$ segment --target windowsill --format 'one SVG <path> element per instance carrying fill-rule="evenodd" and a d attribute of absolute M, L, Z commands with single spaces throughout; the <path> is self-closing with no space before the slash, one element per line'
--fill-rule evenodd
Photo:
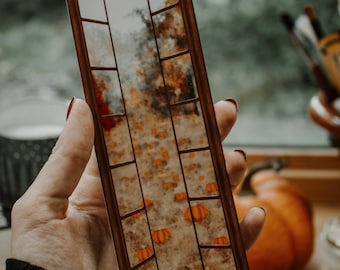
<path fill-rule="evenodd" d="M 225 146 L 232 145 L 263 147 L 305 147 L 317 148 L 324 147 L 330 147 L 330 140 L 327 132 L 319 127 L 307 117 L 301 118 L 296 117 L 279 119 L 270 117 L 262 117 L 250 116 L 244 115 L 246 116 L 239 116 L 237 121 L 224 143 Z"/>
<path fill-rule="evenodd" d="M 271 162 L 277 158 L 287 164 L 278 174 L 288 180 L 293 182 L 300 187 L 302 191 L 312 203 L 314 218 L 314 233 L 315 237 L 314 248 L 314 252 L 310 260 L 304 269 L 307 270 L 322 270 L 320 259 L 318 252 L 318 238 L 322 230 L 324 223 L 333 217 L 340 215 L 340 148 L 322 147 L 306 147 L 300 146 L 299 147 L 257 146 L 251 147 L 247 146 L 232 146 L 225 145 L 224 149 L 228 151 L 238 147 L 243 149 L 247 154 L 247 164 L 249 169 L 260 163 Z"/>
<path fill-rule="evenodd" d="M 301 189 L 312 202 L 319 203 L 340 203 L 340 148 L 322 147 L 318 148 L 278 147 L 245 147 L 241 148 L 247 153 L 247 165 L 249 170 L 255 165 L 262 163 L 271 162 L 275 160 L 280 160 L 284 165 L 283 169 L 280 170 L 279 175 L 299 186 Z M 226 150 L 235 149 L 230 147 L 225 147 Z"/>

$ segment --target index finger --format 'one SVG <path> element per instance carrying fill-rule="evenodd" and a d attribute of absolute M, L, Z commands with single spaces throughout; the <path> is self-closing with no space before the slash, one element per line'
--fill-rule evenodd
<path fill-rule="evenodd" d="M 227 135 L 228 135 L 234 124 L 236 120 L 238 107 L 237 102 L 233 99 L 228 99 L 221 101 L 217 102 L 214 106 L 216 118 L 220 135 L 221 141 L 223 141 Z"/>

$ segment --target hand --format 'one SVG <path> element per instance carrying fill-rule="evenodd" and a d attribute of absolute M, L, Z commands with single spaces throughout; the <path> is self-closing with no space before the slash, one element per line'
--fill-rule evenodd
<path fill-rule="evenodd" d="M 93 148 L 94 138 L 94 129 L 91 112 L 86 103 L 81 100 L 75 99 L 73 103 L 66 125 L 48 160 L 33 183 L 22 197 L 15 204 L 12 211 L 12 226 L 11 253 L 12 257 L 48 269 L 113 269 L 116 264 L 112 242 L 109 230 L 104 201 L 97 164 Z M 253 208 L 240 224 L 245 244 L 248 249 L 258 236 L 264 221 L 264 212 L 259 208 Z M 215 105 L 217 120 L 222 140 L 228 134 L 236 119 L 236 107 L 234 102 L 222 101 Z M 233 186 L 237 186 L 246 171 L 245 158 L 242 151 L 234 151 L 226 154 L 227 169 Z"/>
<path fill-rule="evenodd" d="M 244 245 L 247 250 L 253 245 L 260 233 L 265 221 L 266 212 L 263 208 L 254 207 L 248 212 L 240 223 L 240 229 L 244 241 Z M 237 114 L 238 106 L 235 100 L 231 99 L 226 99 L 225 101 L 221 101 L 215 104 L 215 110 L 216 118 L 222 142 L 227 137 L 237 119 Z M 241 150 L 237 150 L 225 153 L 226 166 L 228 173 L 230 182 L 234 190 L 240 184 L 244 177 L 247 168 L 246 165 L 246 154 Z"/>

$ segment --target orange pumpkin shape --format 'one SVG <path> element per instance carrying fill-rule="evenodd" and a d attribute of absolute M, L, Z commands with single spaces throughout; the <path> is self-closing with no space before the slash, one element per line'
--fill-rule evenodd
<path fill-rule="evenodd" d="M 176 193 L 175 196 L 175 201 L 179 202 L 184 201 L 187 199 L 187 193 L 185 192 L 179 192 L 181 193 Z"/>
<path fill-rule="evenodd" d="M 266 220 L 260 236 L 247 253 L 250 269 L 255 270 L 288 270 L 303 269 L 312 254 L 314 237 L 313 222 L 311 206 L 304 194 L 295 186 L 287 180 L 281 177 L 273 170 L 259 171 L 251 178 L 250 186 L 254 194 L 241 196 L 235 194 L 235 202 L 237 213 L 241 220 L 250 208 L 261 206 L 266 210 Z"/>
<path fill-rule="evenodd" d="M 153 242 L 156 244 L 163 244 L 169 240 L 170 240 L 171 236 L 172 236 L 170 230 L 166 228 L 164 228 L 159 230 L 153 231 L 152 236 Z"/>
<path fill-rule="evenodd" d="M 213 240 L 212 244 L 215 245 L 230 245 L 230 241 L 229 240 L 226 236 L 220 236 L 222 237 L 218 237 Z"/>
<path fill-rule="evenodd" d="M 141 262 L 147 259 L 153 255 L 154 253 L 152 248 L 150 247 L 146 247 L 144 248 L 138 249 L 136 255 L 138 261 Z"/>
<path fill-rule="evenodd" d="M 187 208 L 185 211 L 184 215 L 186 220 L 191 222 L 192 221 L 192 217 L 193 215 L 194 221 L 199 222 L 207 218 L 209 214 L 209 210 L 208 209 L 205 205 L 201 204 L 197 204 L 197 205 L 191 207 L 191 211 L 190 213 L 190 208 Z M 192 215 L 191 214 L 192 211 Z"/>
<path fill-rule="evenodd" d="M 216 193 L 218 191 L 218 187 L 216 182 L 209 182 L 211 183 L 207 183 L 205 187 L 206 191 L 209 193 Z"/>
<path fill-rule="evenodd" d="M 215 246 L 229 246 L 230 244 L 230 243 L 229 239 L 225 236 L 220 236 L 222 237 L 218 237 L 214 239 L 213 238 L 212 244 Z M 217 251 L 223 251 L 219 248 L 216 248 Z"/>

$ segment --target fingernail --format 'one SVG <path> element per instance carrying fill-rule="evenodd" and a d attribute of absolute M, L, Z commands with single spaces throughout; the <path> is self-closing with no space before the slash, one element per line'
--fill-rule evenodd
<path fill-rule="evenodd" d="M 239 107 L 238 103 L 235 99 L 231 98 L 226 98 L 225 101 L 233 103 L 236 108 L 236 111 L 238 111 Z"/>
<path fill-rule="evenodd" d="M 258 207 L 259 210 L 260 208 L 263 212 L 264 216 L 266 216 L 266 212 L 265 208 L 261 207 Z"/>
<path fill-rule="evenodd" d="M 233 151 L 236 152 L 237 152 L 242 154 L 244 158 L 245 161 L 247 161 L 247 154 L 241 149 L 237 149 Z"/>
<path fill-rule="evenodd" d="M 71 112 L 73 105 L 75 101 L 75 97 L 73 97 L 70 102 L 68 108 L 67 112 L 66 119 L 67 120 Z"/>

